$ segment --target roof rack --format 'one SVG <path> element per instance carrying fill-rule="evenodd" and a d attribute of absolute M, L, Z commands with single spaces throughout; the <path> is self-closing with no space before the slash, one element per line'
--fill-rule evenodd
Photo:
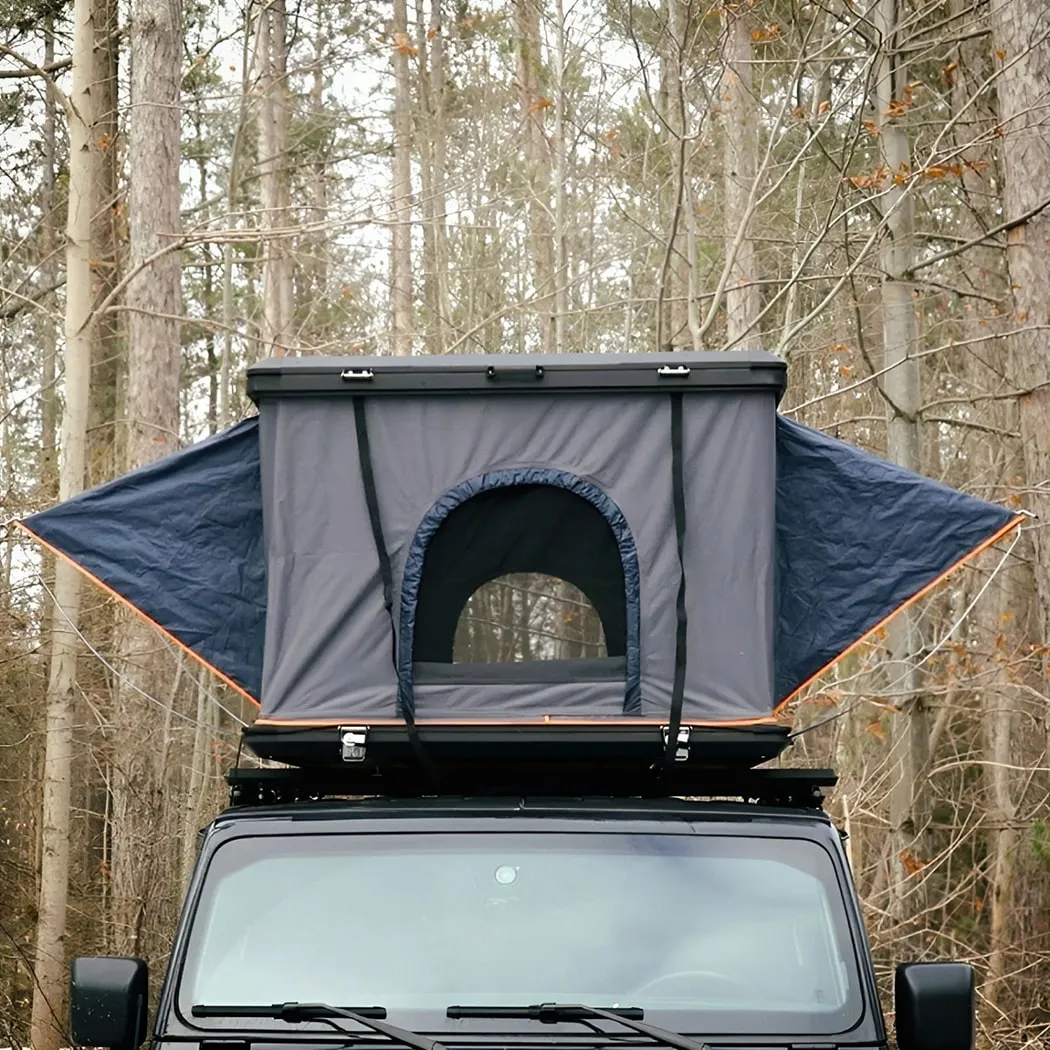
<path fill-rule="evenodd" d="M 832 788 L 838 776 L 829 769 L 739 769 L 652 767 L 643 770 L 612 767 L 583 771 L 566 768 L 477 763 L 466 770 L 399 769 L 393 777 L 378 770 L 322 768 L 232 768 L 227 774 L 231 807 L 302 803 L 367 796 L 416 797 L 445 795 L 494 796 L 515 795 L 569 797 L 698 797 L 736 799 L 755 804 L 819 810 L 823 804 L 823 790 Z"/>

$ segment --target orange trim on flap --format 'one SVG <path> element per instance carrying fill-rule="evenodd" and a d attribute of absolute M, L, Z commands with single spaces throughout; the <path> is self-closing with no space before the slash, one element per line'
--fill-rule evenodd
<path fill-rule="evenodd" d="M 1025 520 L 1024 515 L 1018 515 L 987 539 L 966 554 L 886 616 L 802 683 L 785 698 L 778 703 L 774 709 L 774 714 L 778 713 L 812 683 L 839 661 L 859 647 L 881 629 L 899 613 L 924 597 L 956 570 L 1010 533 Z"/>
<path fill-rule="evenodd" d="M 54 555 L 75 568 L 98 587 L 130 609 L 158 630 L 179 648 L 219 678 L 223 683 L 256 706 L 260 706 L 259 701 L 247 691 L 164 628 L 143 611 L 72 558 L 40 537 L 22 521 L 15 519 L 13 523 Z"/>
<path fill-rule="evenodd" d="M 545 715 L 534 720 L 462 719 L 416 719 L 415 724 L 420 729 L 430 726 L 499 726 L 504 727 L 550 725 L 575 725 L 595 727 L 613 725 L 638 727 L 648 725 L 660 726 L 666 724 L 667 719 L 634 717 L 589 719 L 560 717 Z M 252 725 L 261 726 L 300 728 L 322 728 L 343 726 L 355 720 L 348 717 L 338 719 L 292 719 L 258 718 Z M 775 719 L 770 716 L 752 719 L 719 721 L 695 721 L 683 720 L 681 725 L 700 728 L 749 727 L 778 724 Z M 388 725 L 403 726 L 403 719 L 369 718 L 357 720 L 360 724 L 373 726 Z"/>

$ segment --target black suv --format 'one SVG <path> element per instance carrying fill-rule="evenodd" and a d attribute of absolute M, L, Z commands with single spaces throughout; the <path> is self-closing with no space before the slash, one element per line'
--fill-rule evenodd
<path fill-rule="evenodd" d="M 817 1050 L 888 1045 L 859 904 L 839 835 L 819 806 L 820 788 L 834 778 L 807 771 L 754 771 L 707 791 L 744 801 L 687 801 L 676 798 L 431 797 L 346 799 L 315 785 L 296 785 L 297 770 L 268 771 L 233 778 L 235 803 L 205 830 L 153 1025 L 152 1050 L 258 1050 L 368 1047 L 463 1048 L 757 1047 Z M 896 1032 L 900 1050 L 970 1050 L 974 1040 L 974 979 L 971 967 L 954 962 L 901 965 L 896 974 Z M 81 958 L 72 970 L 72 1032 L 79 1044 L 134 1050 L 146 1039 L 147 973 L 140 959 Z"/>

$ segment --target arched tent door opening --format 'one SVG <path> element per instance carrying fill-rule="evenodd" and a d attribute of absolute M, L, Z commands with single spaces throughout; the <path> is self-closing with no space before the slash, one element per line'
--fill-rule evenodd
<path fill-rule="evenodd" d="M 474 685 L 537 683 L 553 684 L 620 680 L 623 684 L 625 714 L 640 711 L 638 560 L 633 538 L 620 509 L 592 482 L 551 468 L 492 472 L 455 487 L 431 508 L 416 532 L 409 551 L 402 586 L 398 660 L 399 700 L 402 711 L 415 714 L 413 687 L 416 682 L 440 681 Z M 604 655 L 495 662 L 455 662 L 456 628 L 471 597 L 488 583 L 516 574 L 539 574 L 567 583 L 582 593 L 598 615 L 605 644 Z"/>

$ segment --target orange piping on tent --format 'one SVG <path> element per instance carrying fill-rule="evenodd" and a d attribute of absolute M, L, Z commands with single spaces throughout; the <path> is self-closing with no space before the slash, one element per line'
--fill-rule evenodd
<path fill-rule="evenodd" d="M 133 611 L 158 630 L 180 649 L 218 677 L 223 683 L 256 706 L 260 706 L 259 701 L 247 691 L 164 628 L 143 611 L 72 558 L 40 537 L 22 521 L 15 519 L 13 523 L 57 557 L 72 566 L 105 592 Z"/>
<path fill-rule="evenodd" d="M 416 719 L 415 725 L 420 729 L 439 726 L 500 726 L 509 728 L 546 725 L 561 726 L 574 725 L 594 727 L 599 726 L 666 726 L 666 718 L 597 718 L 591 719 L 539 716 L 534 721 L 469 719 Z M 322 728 L 346 725 L 349 719 L 292 719 L 258 718 L 252 725 L 259 726 L 298 728 Z M 682 726 L 703 728 L 749 727 L 778 724 L 772 716 L 751 719 L 719 721 L 697 721 L 683 720 Z M 404 725 L 403 719 L 370 718 L 358 720 L 370 726 L 391 725 L 399 726 Z"/>
<path fill-rule="evenodd" d="M 924 597 L 956 570 L 1010 533 L 1026 519 L 1023 515 L 1018 515 L 987 539 L 967 553 L 939 575 L 891 612 L 839 654 L 829 661 L 776 705 L 774 715 L 779 712 L 811 684 L 840 660 L 851 653 L 874 635 L 899 613 Z"/>

